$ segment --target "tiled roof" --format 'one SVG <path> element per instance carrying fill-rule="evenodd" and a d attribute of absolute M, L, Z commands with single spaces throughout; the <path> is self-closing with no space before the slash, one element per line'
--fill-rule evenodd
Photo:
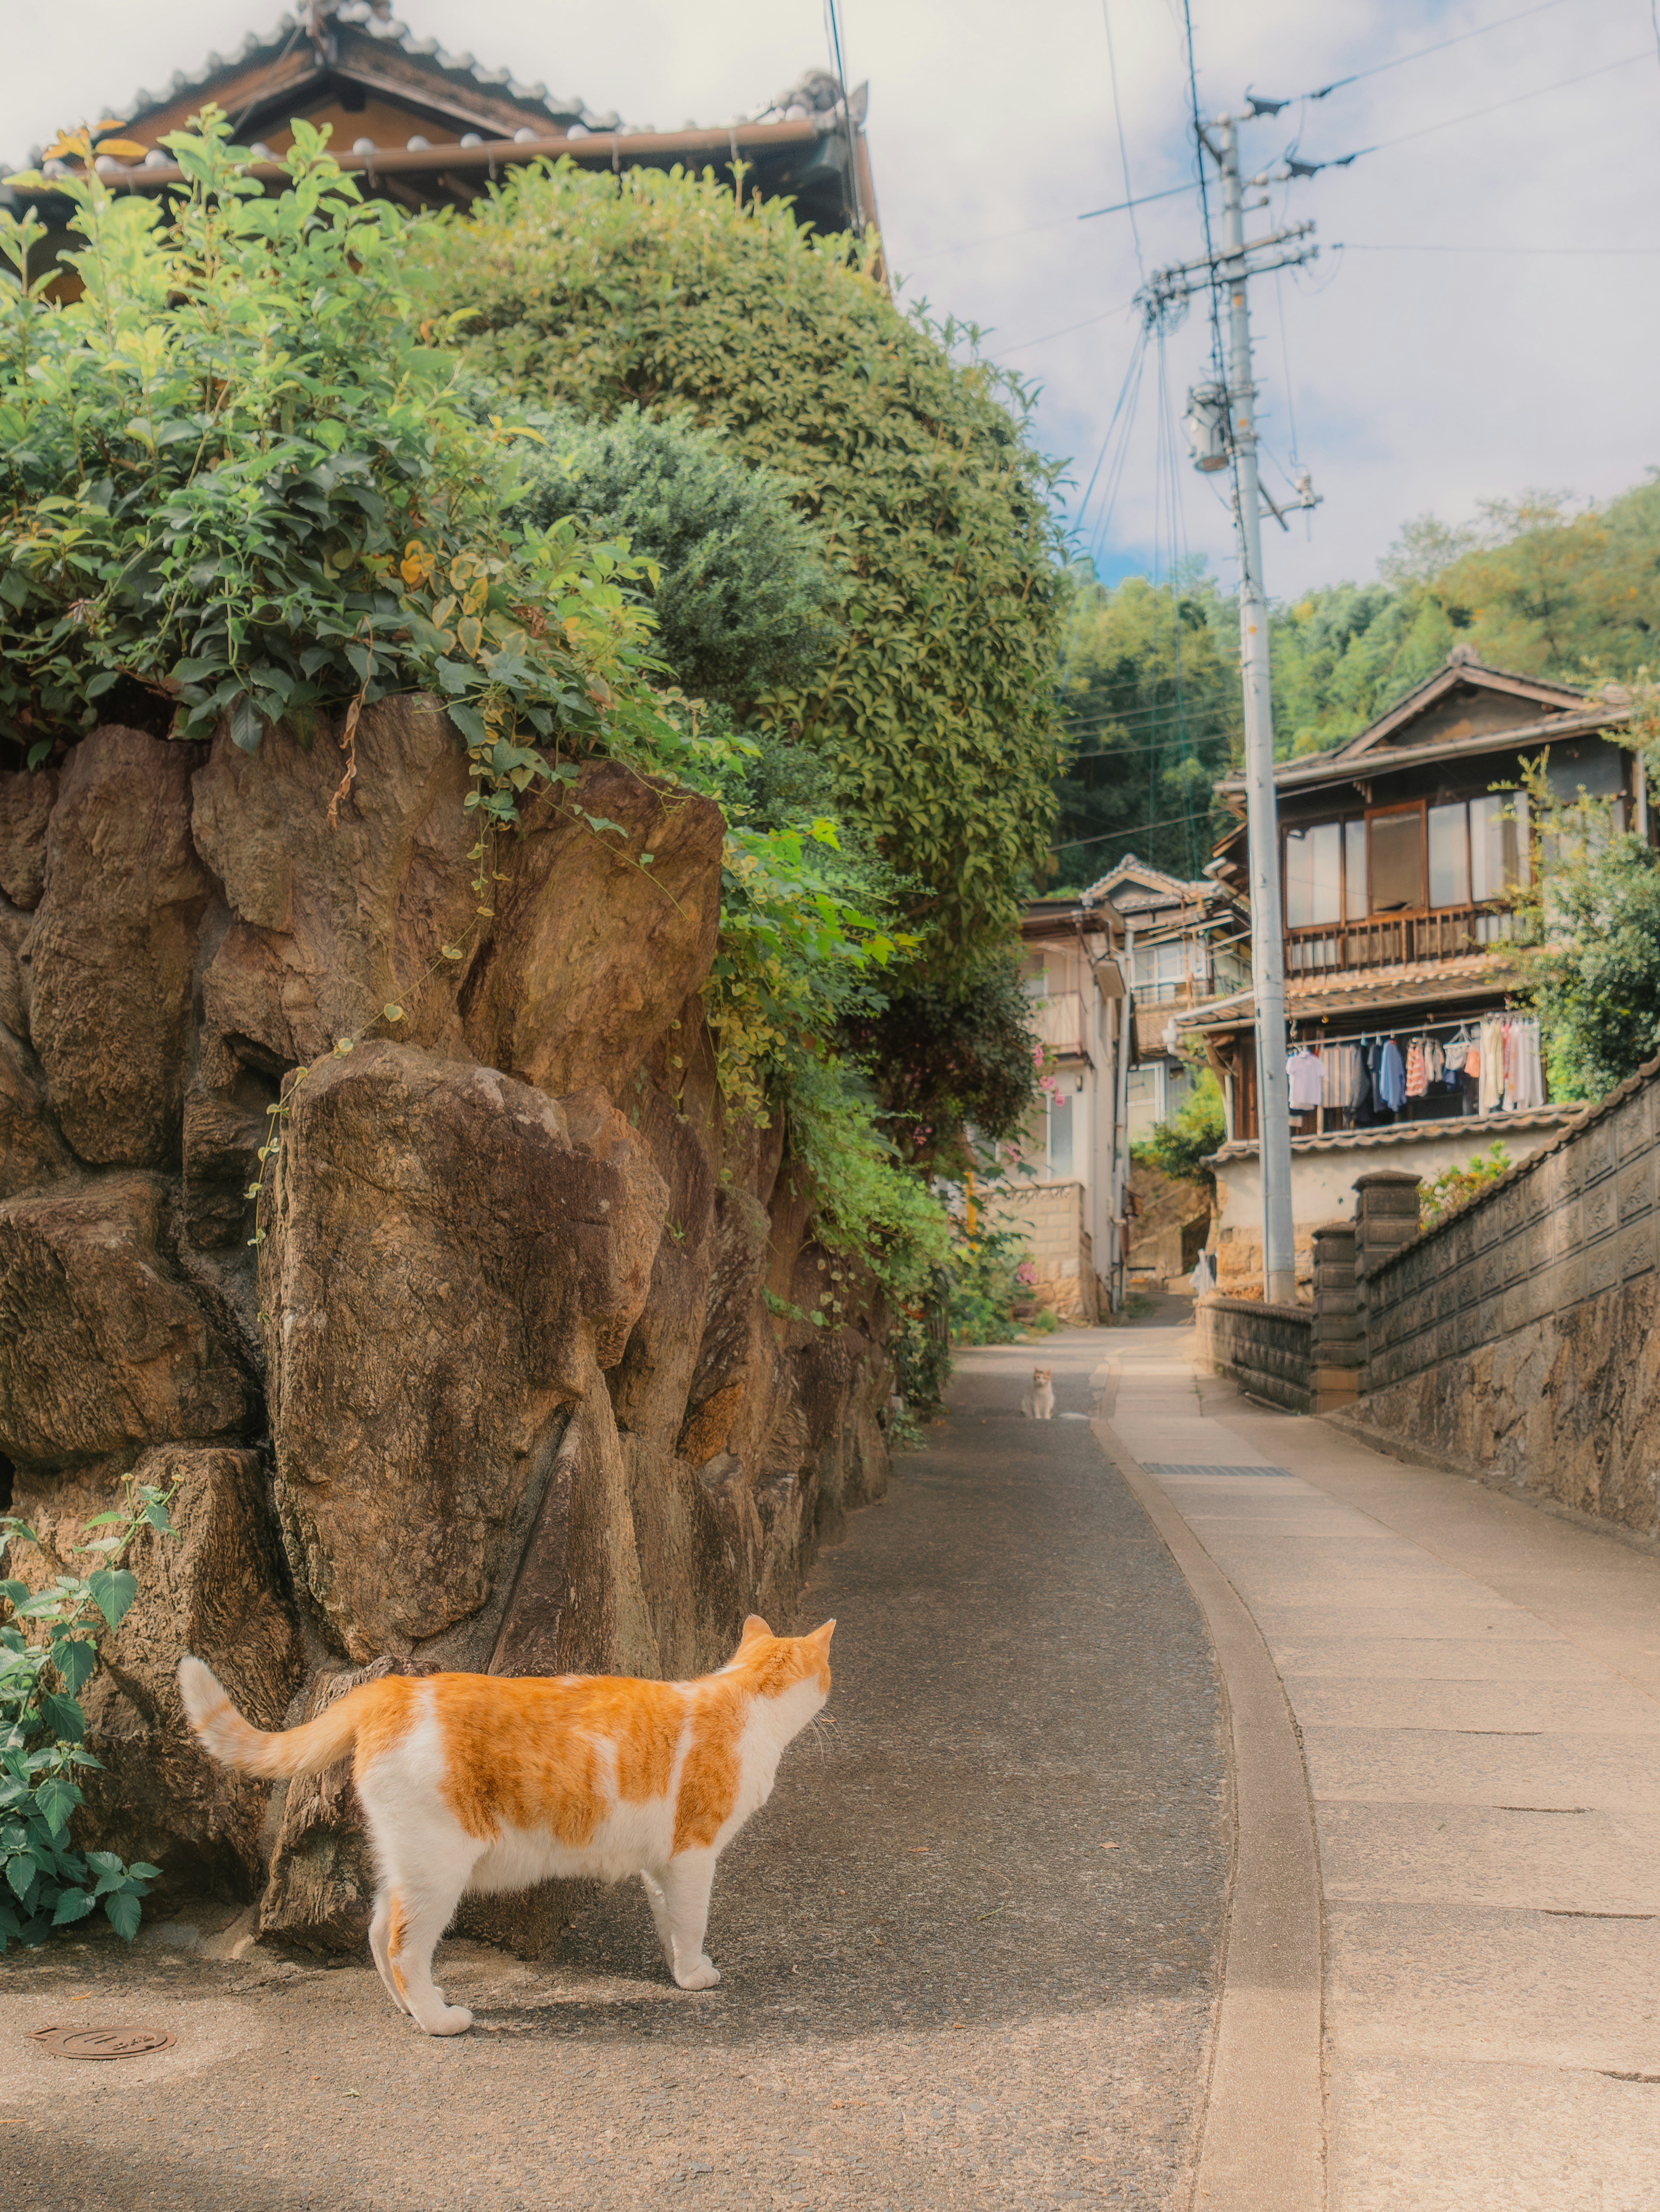
<path fill-rule="evenodd" d="M 1584 1101 L 1468 1118 L 1457 1115 L 1376 1127 L 1294 1137 L 1290 1141 L 1293 1154 L 1388 1147 L 1456 1133 L 1461 1139 L 1520 1129 L 1560 1127 L 1586 1115 Z M 1225 1145 L 1209 1158 L 1225 1163 L 1257 1156 L 1256 1140 L 1234 1140 Z"/>
<path fill-rule="evenodd" d="M 1284 986 L 1288 1018 L 1304 1020 L 1327 1014 L 1397 1006 L 1414 1006 L 1449 999 L 1471 998 L 1501 993 L 1512 986 L 1516 975 L 1499 952 L 1483 952 L 1449 959 L 1420 961 L 1318 976 L 1288 976 Z M 1184 1025 L 1213 1026 L 1248 1022 L 1255 1018 L 1255 993 L 1248 988 L 1183 1017 Z"/>
<path fill-rule="evenodd" d="M 343 4 L 323 11 L 331 19 L 395 47 L 414 58 L 429 60 L 458 80 L 504 94 L 512 100 L 562 121 L 575 119 L 591 130 L 611 131 L 620 125 L 617 113 L 596 114 L 587 110 L 581 99 L 552 95 L 544 83 L 525 84 L 505 68 L 486 69 L 471 53 L 450 54 L 434 39 L 417 39 L 407 26 L 391 19 L 377 24 L 368 0 L 343 0 Z M 210 52 L 195 72 L 176 71 L 161 91 L 141 88 L 125 106 L 105 107 L 101 112 L 135 122 L 149 109 L 159 108 L 198 87 L 205 86 L 225 70 L 268 58 L 275 60 L 307 34 L 306 15 L 284 12 L 267 34 L 251 33 L 230 53 Z"/>

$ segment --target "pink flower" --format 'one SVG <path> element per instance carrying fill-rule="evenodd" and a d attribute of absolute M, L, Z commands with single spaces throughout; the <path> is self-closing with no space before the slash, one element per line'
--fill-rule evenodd
<path fill-rule="evenodd" d="M 1015 1279 L 1023 1285 L 1029 1286 L 1037 1280 L 1034 1263 L 1029 1260 L 1021 1263 L 1015 1271 Z"/>

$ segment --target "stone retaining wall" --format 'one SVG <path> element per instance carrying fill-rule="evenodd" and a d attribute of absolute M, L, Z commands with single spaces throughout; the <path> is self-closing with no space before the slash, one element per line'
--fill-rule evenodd
<path fill-rule="evenodd" d="M 1652 1061 L 1557 1139 L 1437 1228 L 1367 1249 L 1367 1200 L 1387 1193 L 1361 1194 L 1360 1307 L 1366 1343 L 1365 1392 L 1352 1419 L 1372 1436 L 1431 1451 L 1517 1492 L 1538 1494 L 1648 1536 L 1660 1534 L 1660 1060 Z M 1388 1200 L 1408 1228 L 1401 1197 Z"/>
<path fill-rule="evenodd" d="M 1252 1395 L 1301 1413 L 1311 1410 L 1311 1339 L 1315 1316 L 1311 1308 L 1210 1295 L 1201 1300 L 1197 1310 L 1201 1356 L 1216 1373 L 1228 1376 Z"/>

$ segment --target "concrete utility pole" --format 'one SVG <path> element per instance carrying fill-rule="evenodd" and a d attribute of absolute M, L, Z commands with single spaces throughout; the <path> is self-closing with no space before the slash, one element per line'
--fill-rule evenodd
<path fill-rule="evenodd" d="M 1215 119 L 1216 138 L 1200 133 L 1220 173 L 1223 205 L 1223 245 L 1203 259 L 1155 272 L 1140 297 L 1149 321 L 1213 285 L 1227 295 L 1229 352 L 1226 384 L 1201 386 L 1190 393 L 1188 424 L 1197 467 L 1208 472 L 1232 465 L 1240 579 L 1241 650 L 1257 1072 L 1257 1123 L 1263 1210 L 1264 1292 L 1268 1302 L 1293 1303 L 1295 1286 L 1281 893 L 1274 759 L 1268 608 L 1262 556 L 1261 514 L 1247 277 L 1313 258 L 1318 246 L 1296 244 L 1314 228 L 1304 222 L 1247 242 L 1236 118 L 1225 114 Z M 1305 481 L 1297 505 L 1316 503 Z"/>

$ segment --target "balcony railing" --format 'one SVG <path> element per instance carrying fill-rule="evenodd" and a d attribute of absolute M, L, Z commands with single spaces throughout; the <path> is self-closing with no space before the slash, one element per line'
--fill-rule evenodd
<path fill-rule="evenodd" d="M 1314 975 L 1453 958 L 1515 939 L 1516 916 L 1506 910 L 1470 906 L 1425 914 L 1384 916 L 1286 930 L 1286 969 L 1287 975 Z"/>
<path fill-rule="evenodd" d="M 1037 1038 L 1051 1052 L 1061 1055 L 1087 1056 L 1083 1000 L 1078 993 L 1061 993 L 1031 1001 L 1031 1024 Z"/>

